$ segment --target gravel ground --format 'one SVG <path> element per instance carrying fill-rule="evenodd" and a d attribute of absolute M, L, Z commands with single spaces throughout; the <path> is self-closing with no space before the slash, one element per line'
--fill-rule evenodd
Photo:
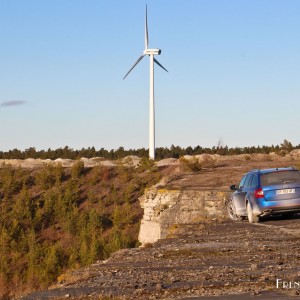
<path fill-rule="evenodd" d="M 249 224 L 247 220 L 235 223 L 230 221 L 210 224 L 187 225 L 179 227 L 172 237 L 158 242 L 145 248 L 119 250 L 108 261 L 102 261 L 87 268 L 74 271 L 50 290 L 37 292 L 22 298 L 23 300 L 64 298 L 79 299 L 86 297 L 90 299 L 97 299 L 101 296 L 110 296 L 119 299 L 253 299 L 290 299 L 299 298 L 300 290 L 294 285 L 290 288 L 283 288 L 282 283 L 277 289 L 275 280 L 280 279 L 285 282 L 300 282 L 300 268 L 299 264 L 300 256 L 300 215 L 293 218 L 284 218 L 280 217 L 267 219 L 257 225 Z"/>

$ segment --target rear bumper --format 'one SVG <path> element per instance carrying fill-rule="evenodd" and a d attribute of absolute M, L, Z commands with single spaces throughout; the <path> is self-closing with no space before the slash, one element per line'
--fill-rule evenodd
<path fill-rule="evenodd" d="M 298 199 L 287 200 L 273 201 L 267 201 L 263 198 L 261 199 L 254 199 L 256 200 L 254 204 L 253 205 L 253 213 L 258 216 L 268 215 L 273 214 L 277 214 L 287 212 L 295 212 L 299 211 L 300 213 L 300 198 Z"/>

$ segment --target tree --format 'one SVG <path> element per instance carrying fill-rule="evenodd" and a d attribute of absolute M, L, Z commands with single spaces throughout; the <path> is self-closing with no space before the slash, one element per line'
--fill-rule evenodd
<path fill-rule="evenodd" d="M 61 269 L 61 265 L 62 255 L 61 251 L 58 247 L 57 245 L 51 245 L 47 250 L 44 261 L 43 262 L 44 267 L 43 270 L 43 282 L 48 284 L 52 282 L 57 276 L 59 273 Z"/>
<path fill-rule="evenodd" d="M 40 271 L 39 267 L 40 263 L 41 248 L 39 244 L 37 243 L 37 239 L 36 234 L 34 230 L 30 230 L 30 231 L 27 238 L 28 252 L 26 256 L 27 260 L 28 267 L 27 268 L 27 283 L 32 287 L 36 288 L 39 286 L 40 280 Z"/>
<path fill-rule="evenodd" d="M 37 158 L 37 153 L 35 147 L 31 147 L 27 149 L 25 149 L 25 158 Z"/>
<path fill-rule="evenodd" d="M 0 233 L 0 276 L 3 277 L 7 281 L 10 273 L 9 261 L 10 255 L 10 244 L 11 240 L 10 236 L 8 232 L 5 228 L 1 228 Z"/>
<path fill-rule="evenodd" d="M 280 144 L 281 148 L 281 150 L 288 152 L 291 152 L 293 150 L 293 146 L 292 143 L 285 139 L 284 139 L 283 143 Z"/>

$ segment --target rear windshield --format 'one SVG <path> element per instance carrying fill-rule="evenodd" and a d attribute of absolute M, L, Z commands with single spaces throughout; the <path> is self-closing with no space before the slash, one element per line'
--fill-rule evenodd
<path fill-rule="evenodd" d="M 300 183 L 300 175 L 299 171 L 295 171 L 297 170 L 293 171 L 282 171 L 269 173 L 263 174 L 261 176 L 261 185 L 264 186 L 276 185 L 292 183 L 296 183 L 296 182 Z"/>

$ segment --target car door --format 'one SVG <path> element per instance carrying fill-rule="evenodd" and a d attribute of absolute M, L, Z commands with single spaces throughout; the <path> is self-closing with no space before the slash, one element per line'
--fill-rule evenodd
<path fill-rule="evenodd" d="M 254 203 L 255 198 L 254 193 L 255 195 L 255 191 L 258 187 L 258 178 L 256 174 L 253 174 L 251 182 L 249 184 L 249 188 L 247 188 L 247 198 L 250 202 Z"/>
<path fill-rule="evenodd" d="M 233 195 L 233 201 L 236 212 L 237 215 L 241 216 L 245 216 L 247 215 L 245 197 L 247 192 L 247 188 L 252 178 L 252 174 L 247 174 L 249 175 L 245 175 L 242 179 L 237 190 L 236 191 Z"/>

